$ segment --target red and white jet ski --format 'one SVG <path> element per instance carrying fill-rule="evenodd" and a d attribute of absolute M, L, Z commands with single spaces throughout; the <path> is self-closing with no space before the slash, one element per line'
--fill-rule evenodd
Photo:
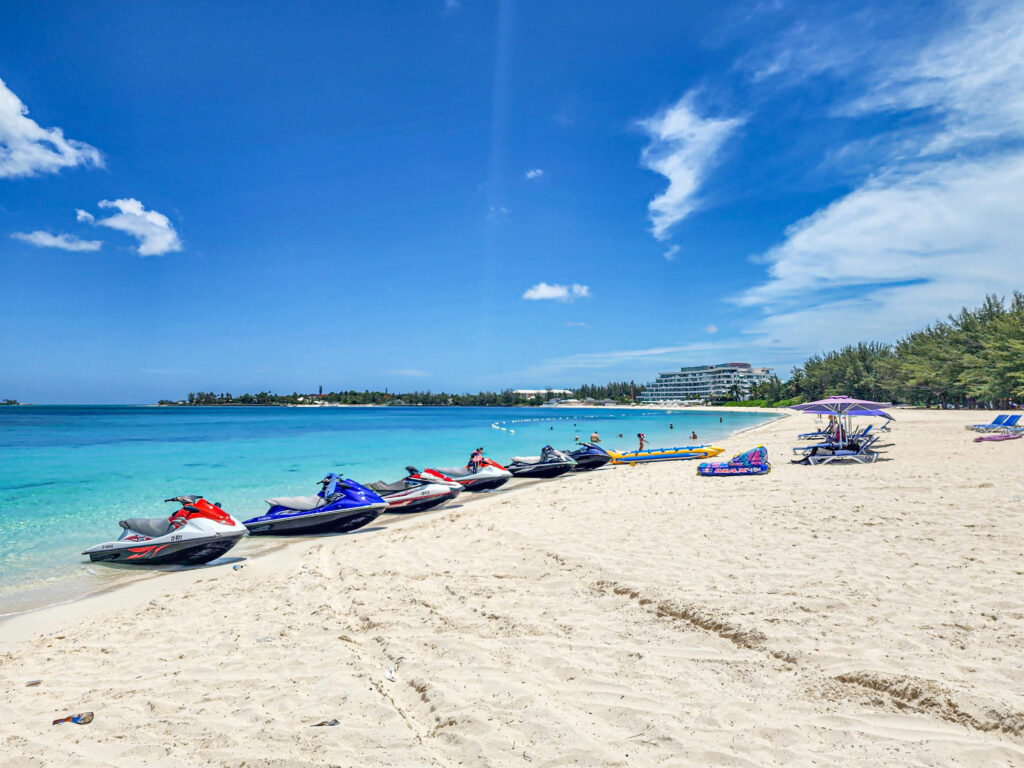
<path fill-rule="evenodd" d="M 420 512 L 443 505 L 455 499 L 463 490 L 462 486 L 450 478 L 434 470 L 427 469 L 422 471 L 409 465 L 406 469 L 409 474 L 404 479 L 391 483 L 380 481 L 366 485 L 378 494 L 388 503 L 387 513 L 411 513 Z"/>
<path fill-rule="evenodd" d="M 208 502 L 200 496 L 192 495 L 172 498 L 165 501 L 181 503 L 181 508 L 168 517 L 144 518 L 130 518 L 119 522 L 123 530 L 119 540 L 99 544 L 83 552 L 91 561 L 110 562 L 123 562 L 141 565 L 160 565 L 173 564 L 194 565 L 206 563 L 224 555 L 247 533 L 246 527 L 218 506 Z"/>
<path fill-rule="evenodd" d="M 441 474 L 460 484 L 466 491 L 477 492 L 495 489 L 505 484 L 513 476 L 508 470 L 497 462 L 485 457 L 477 470 L 471 464 L 461 468 L 439 468 L 425 471 L 433 471 Z"/>

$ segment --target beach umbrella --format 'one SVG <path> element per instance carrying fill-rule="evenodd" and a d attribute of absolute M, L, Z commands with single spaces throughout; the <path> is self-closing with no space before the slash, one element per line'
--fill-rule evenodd
<path fill-rule="evenodd" d="M 850 412 L 849 415 L 854 416 L 874 416 L 883 418 L 889 420 L 896 420 L 890 414 L 885 411 L 878 409 L 870 410 L 858 410 Z M 817 407 L 813 408 L 807 408 L 801 409 L 802 413 L 817 415 L 835 415 L 836 411 L 825 407 Z"/>
<path fill-rule="evenodd" d="M 882 415 L 891 420 L 893 418 L 880 409 L 891 404 L 858 399 L 843 395 L 838 395 L 816 401 L 790 406 L 791 409 L 810 414 L 830 414 L 841 418 L 846 417 L 845 431 L 850 432 L 850 425 L 849 420 L 851 416 L 875 416 Z"/>
<path fill-rule="evenodd" d="M 801 412 L 834 414 L 838 416 L 853 415 L 878 415 L 878 411 L 882 408 L 890 405 L 890 403 L 883 403 L 852 398 L 844 395 L 830 397 L 816 401 L 790 406 L 790 408 Z"/>

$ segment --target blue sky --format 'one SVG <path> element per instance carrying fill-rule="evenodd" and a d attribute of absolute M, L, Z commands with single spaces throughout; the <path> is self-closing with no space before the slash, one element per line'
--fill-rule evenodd
<path fill-rule="evenodd" d="M 0 396 L 35 402 L 147 402 L 196 390 L 445 389 L 564 386 L 626 378 L 642 381 L 681 365 L 739 359 L 787 370 L 811 353 L 858 340 L 890 341 L 985 295 L 1020 288 L 1024 220 L 1024 5 L 1009 2 L 921 3 L 563 3 L 427 0 L 407 3 L 94 3 L 7 3 L 0 12 Z"/>

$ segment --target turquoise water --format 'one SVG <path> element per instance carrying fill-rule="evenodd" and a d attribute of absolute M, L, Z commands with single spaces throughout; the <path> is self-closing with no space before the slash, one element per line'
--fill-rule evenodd
<path fill-rule="evenodd" d="M 597 429 L 608 447 L 635 448 L 637 432 L 646 432 L 653 446 L 688 445 L 691 429 L 706 443 L 765 420 L 763 415 L 726 413 L 686 412 L 628 409 L 476 408 L 277 408 L 241 407 L 165 408 L 138 406 L 0 407 L 0 615 L 25 607 L 27 591 L 72 584 L 87 591 L 97 580 L 110 579 L 110 567 L 88 564 L 79 552 L 93 544 L 118 537 L 118 519 L 171 513 L 163 498 L 200 493 L 243 520 L 264 512 L 267 497 L 312 493 L 326 472 L 335 471 L 360 482 L 400 479 L 407 464 L 443 466 L 463 465 L 474 446 L 483 445 L 488 455 L 502 462 L 514 455 L 536 454 L 546 442 L 565 449 Z"/>

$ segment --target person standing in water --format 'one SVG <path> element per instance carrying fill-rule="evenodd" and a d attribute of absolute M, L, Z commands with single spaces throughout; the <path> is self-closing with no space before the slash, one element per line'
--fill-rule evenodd
<path fill-rule="evenodd" d="M 637 435 L 639 443 L 638 451 L 643 451 L 647 442 L 646 435 L 643 433 L 638 433 Z"/>
<path fill-rule="evenodd" d="M 691 439 L 693 440 L 697 440 L 698 438 L 697 432 L 693 431 L 691 433 Z"/>
<path fill-rule="evenodd" d="M 601 440 L 597 431 L 593 431 L 590 437 L 590 442 L 595 444 L 601 442 Z"/>

